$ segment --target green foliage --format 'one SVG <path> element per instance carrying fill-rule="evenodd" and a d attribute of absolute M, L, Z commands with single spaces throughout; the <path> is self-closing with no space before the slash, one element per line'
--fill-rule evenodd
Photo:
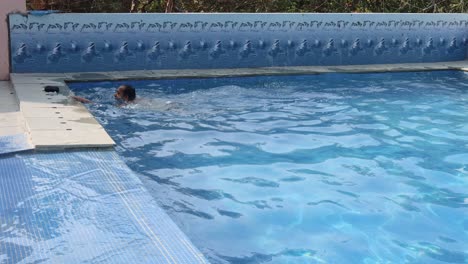
<path fill-rule="evenodd" d="M 468 1 L 464 0 L 174 0 L 175 4 L 175 11 L 180 12 L 249 12 L 253 13 L 266 12 L 295 12 L 299 13 L 304 12 L 342 13 L 361 12 L 390 13 L 400 12 L 401 13 L 438 13 L 442 12 L 453 13 L 464 13 L 468 11 Z M 114 0 L 27 0 L 29 9 L 54 9 L 66 12 L 152 12 L 165 12 L 166 8 L 167 0 L 122 0 L 118 1 Z M 38 2 L 44 4 L 39 6 Z"/>

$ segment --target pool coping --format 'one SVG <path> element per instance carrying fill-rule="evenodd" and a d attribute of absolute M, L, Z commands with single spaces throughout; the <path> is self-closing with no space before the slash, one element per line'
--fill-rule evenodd
<path fill-rule="evenodd" d="M 146 80 L 153 79 L 199 78 L 235 77 L 270 75 L 301 75 L 335 73 L 371 73 L 394 72 L 427 71 L 453 70 L 468 71 L 468 60 L 461 61 L 420 63 L 386 64 L 349 65 L 335 66 L 302 66 L 280 67 L 243 68 L 227 69 L 183 69 L 135 71 L 89 72 L 61 73 L 11 73 L 10 77 L 16 94 L 18 104 L 26 126 L 25 133 L 29 134 L 33 147 L 38 150 L 89 148 L 112 148 L 116 144 L 104 129 L 82 103 L 77 102 L 68 96 L 74 93 L 67 87 L 67 82 L 121 81 L 125 80 L 142 79 Z M 60 90 L 59 94 L 44 93 L 44 87 L 48 85 L 58 86 Z"/>
<path fill-rule="evenodd" d="M 468 71 L 468 60 L 460 61 L 438 62 L 418 63 L 386 64 L 348 65 L 326 66 L 298 66 L 276 67 L 240 68 L 210 69 L 177 69 L 155 70 L 118 71 L 96 72 L 49 73 L 13 73 L 9 75 L 14 76 L 36 77 L 40 80 L 46 82 L 51 79 L 59 80 L 60 79 L 66 82 L 82 82 L 105 81 L 112 81 L 138 79 L 156 79 L 191 78 L 241 77 L 246 76 L 277 75 L 301 75 L 331 73 L 370 73 L 393 72 L 427 71 L 444 70 L 457 70 Z"/>

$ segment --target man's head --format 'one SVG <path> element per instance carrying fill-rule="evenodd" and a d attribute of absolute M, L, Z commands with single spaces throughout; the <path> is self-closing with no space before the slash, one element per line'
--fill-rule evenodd
<path fill-rule="evenodd" d="M 135 100 L 136 96 L 135 90 L 132 86 L 128 85 L 123 85 L 119 86 L 114 95 L 115 98 L 119 100 L 122 100 L 126 102 L 130 102 L 134 100 Z"/>

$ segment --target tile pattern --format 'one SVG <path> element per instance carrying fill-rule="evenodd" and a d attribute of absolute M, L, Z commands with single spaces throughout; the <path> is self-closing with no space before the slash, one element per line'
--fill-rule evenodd
<path fill-rule="evenodd" d="M 0 263 L 172 263 L 208 263 L 202 255 L 157 204 L 145 189 L 141 181 L 125 164 L 114 151 L 90 151 L 75 152 L 22 154 L 14 156 L 0 157 Z"/>
<path fill-rule="evenodd" d="M 468 14 L 214 14 L 52 14 L 41 16 L 10 15 L 11 53 L 13 72 L 84 72 L 135 70 L 266 67 L 277 66 L 346 65 L 360 64 L 429 62 L 462 60 L 466 58 Z"/>

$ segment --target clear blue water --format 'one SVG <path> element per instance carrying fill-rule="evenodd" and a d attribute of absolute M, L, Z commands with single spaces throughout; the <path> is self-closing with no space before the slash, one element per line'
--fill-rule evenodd
<path fill-rule="evenodd" d="M 90 109 L 118 144 L 117 150 L 131 168 L 139 174 L 150 191 L 179 226 L 213 263 L 468 263 L 468 75 L 460 72 L 448 72 L 364 74 L 335 74 L 298 76 L 132 81 L 141 100 L 138 104 L 125 107 L 116 106 L 111 95 L 120 83 L 109 82 L 70 84 L 77 93 L 94 101 Z"/>

